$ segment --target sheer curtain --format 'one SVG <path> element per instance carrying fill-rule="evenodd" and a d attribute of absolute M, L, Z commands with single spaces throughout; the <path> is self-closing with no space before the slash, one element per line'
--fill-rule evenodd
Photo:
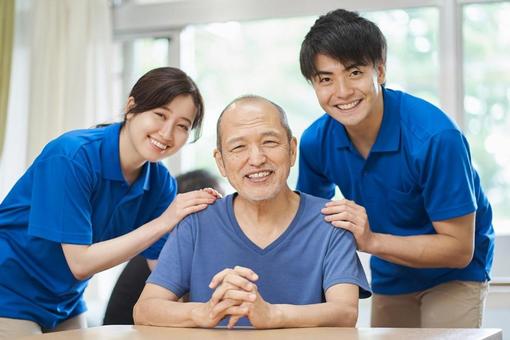
<path fill-rule="evenodd" d="M 111 115 L 111 42 L 112 30 L 109 0 L 46 0 L 33 2 L 33 25 L 32 32 L 29 119 L 28 128 L 28 150 L 27 159 L 30 164 L 47 142 L 67 130 L 90 127 L 95 124 L 109 119 Z"/>
<path fill-rule="evenodd" d="M 31 22 L 30 15 L 33 0 L 15 0 L 15 7 L 14 33 L 9 93 L 5 131 L 5 135 L 0 165 L 0 202 L 26 168 L 27 131 L 28 104 L 27 99 L 29 96 L 29 62 L 30 42 L 29 42 Z"/>

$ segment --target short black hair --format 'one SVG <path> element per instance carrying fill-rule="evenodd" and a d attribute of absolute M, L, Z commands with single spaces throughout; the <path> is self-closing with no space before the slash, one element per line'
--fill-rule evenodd
<path fill-rule="evenodd" d="M 303 76 L 310 82 L 317 73 L 315 65 L 315 57 L 319 54 L 323 54 L 341 62 L 343 64 L 354 63 L 362 65 L 375 65 L 379 63 L 386 63 L 387 46 L 385 37 L 376 24 L 362 17 L 356 12 L 349 11 L 342 9 L 337 9 L 319 17 L 309 31 L 301 45 L 300 58 L 300 65 Z"/>
<path fill-rule="evenodd" d="M 252 100 L 265 101 L 269 103 L 274 106 L 277 110 L 279 114 L 280 122 L 285 131 L 287 135 L 288 141 L 290 142 L 293 136 L 291 129 L 289 125 L 286 113 L 283 108 L 279 105 L 268 99 L 259 95 L 247 94 L 236 98 L 229 103 L 221 112 L 217 121 L 216 131 L 217 133 L 217 148 L 221 153 L 221 134 L 220 127 L 221 121 L 225 112 L 234 104 L 243 101 Z"/>

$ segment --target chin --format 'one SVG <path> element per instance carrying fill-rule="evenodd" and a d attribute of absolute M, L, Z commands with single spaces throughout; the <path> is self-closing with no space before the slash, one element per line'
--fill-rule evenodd
<path fill-rule="evenodd" d="M 276 192 L 267 192 L 263 193 L 249 192 L 245 192 L 241 193 L 241 191 L 239 194 L 243 199 L 256 202 L 268 201 L 276 197 L 279 194 Z"/>

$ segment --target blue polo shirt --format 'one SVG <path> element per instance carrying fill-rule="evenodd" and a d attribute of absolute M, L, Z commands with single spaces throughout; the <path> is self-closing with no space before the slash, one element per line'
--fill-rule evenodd
<path fill-rule="evenodd" d="M 332 227 L 329 223 L 325 222 L 320 212 L 326 200 L 301 193 L 299 208 L 293 220 L 284 232 L 268 246 L 262 249 L 251 241 L 242 230 L 237 221 L 233 210 L 234 194 L 217 201 L 206 209 L 185 218 L 172 232 L 161 253 L 157 266 L 146 282 L 161 286 L 171 291 L 179 297 L 189 292 L 190 302 L 208 302 L 213 292 L 208 285 L 213 276 L 226 268 L 232 268 L 238 265 L 252 269 L 258 274 L 259 278 L 256 283 L 258 290 L 265 301 L 274 304 L 291 304 L 300 305 L 321 303 L 325 301 L 325 292 L 331 287 L 337 284 L 346 283 L 359 286 L 359 296 L 365 298 L 371 295 L 370 289 L 362 267 L 357 255 L 355 242 L 352 234 L 341 229 Z M 237 325 L 250 326 L 249 320 L 243 317 Z M 224 319 L 220 325 L 226 325 L 228 319 Z"/>
<path fill-rule="evenodd" d="M 425 101 L 402 92 L 383 88 L 384 110 L 382 123 L 376 140 L 366 160 L 361 156 L 350 140 L 342 124 L 325 114 L 314 122 L 302 135 L 300 147 L 299 172 L 297 189 L 308 193 L 326 198 L 333 198 L 335 185 L 339 187 L 344 197 L 365 207 L 371 228 L 375 232 L 403 236 L 435 234 L 432 222 L 450 219 L 476 212 L 475 247 L 473 261 L 464 269 L 441 268 L 429 269 L 416 269 L 391 263 L 375 256 L 371 257 L 372 288 L 375 293 L 392 295 L 421 291 L 442 283 L 454 280 L 485 281 L 490 279 L 489 275 L 493 259 L 494 238 L 491 207 L 480 185 L 480 179 L 472 164 L 468 142 L 454 122 L 438 108 Z"/>
<path fill-rule="evenodd" d="M 177 191 L 175 180 L 161 163 L 146 163 L 138 179 L 130 186 L 125 180 L 121 171 L 119 153 L 119 138 L 120 124 L 114 124 L 103 128 L 72 131 L 63 135 L 49 143 L 22 177 L 17 182 L 0 206 L 0 317 L 33 320 L 46 329 L 52 329 L 60 322 L 84 312 L 86 308 L 82 295 L 88 280 L 79 281 L 75 279 L 68 266 L 61 247 L 61 243 L 88 245 L 120 236 L 129 232 L 157 217 L 169 206 Z M 165 242 L 166 236 L 142 252 L 146 258 L 156 259 Z"/>

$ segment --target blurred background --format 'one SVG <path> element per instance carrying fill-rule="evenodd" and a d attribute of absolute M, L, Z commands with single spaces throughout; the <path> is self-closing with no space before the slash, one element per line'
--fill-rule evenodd
<path fill-rule="evenodd" d="M 148 70 L 162 66 L 176 66 L 182 68 L 196 81 L 204 96 L 206 115 L 202 138 L 168 160 L 167 166 L 174 175 L 202 167 L 218 174 L 212 155 L 215 144 L 215 126 L 217 117 L 226 104 L 239 95 L 250 93 L 265 96 L 279 104 L 287 111 L 291 127 L 298 138 L 306 127 L 323 112 L 317 103 L 313 90 L 300 74 L 298 56 L 301 42 L 317 16 L 339 7 L 357 11 L 380 26 L 388 41 L 387 87 L 403 90 L 424 98 L 439 106 L 455 119 L 469 139 L 473 160 L 494 210 L 496 237 L 496 256 L 484 326 L 501 328 L 510 335 L 510 265 L 504 260 L 510 258 L 510 16 L 510 1 L 440 0 L 359 0 L 351 1 L 317 0 L 311 1 L 284 0 L 0 0 L 0 199 L 2 199 L 48 141 L 67 130 L 92 126 L 97 123 L 120 120 L 128 93 L 135 81 Z M 106 302 L 120 270 L 121 266 L 94 276 L 87 291 L 89 325 L 101 324 Z M 369 301 L 362 301 L 358 326 L 369 326 Z M 289 184 L 294 187 L 297 174 L 297 165 L 291 173 Z M 360 254 L 367 270 L 367 256 Z M 232 189 L 224 182 L 227 192 Z"/>

